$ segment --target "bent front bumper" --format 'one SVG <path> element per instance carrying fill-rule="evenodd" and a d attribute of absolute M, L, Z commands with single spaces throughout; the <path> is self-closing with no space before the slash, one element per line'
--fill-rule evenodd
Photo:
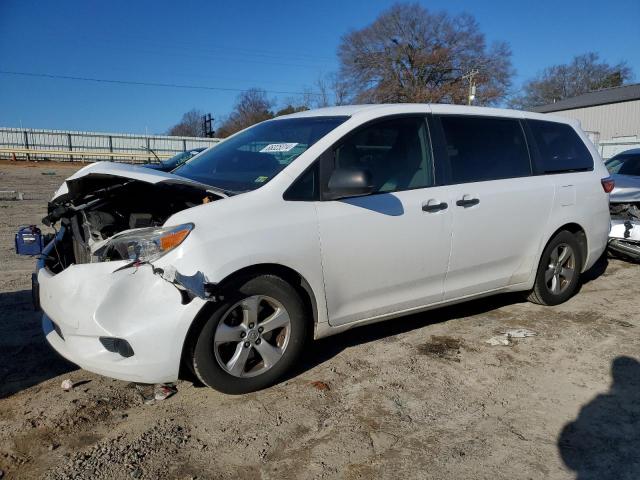
<path fill-rule="evenodd" d="M 182 297 L 177 288 L 153 272 L 152 267 L 148 265 L 114 271 L 126 262 L 106 262 L 90 264 L 73 265 L 55 275 L 45 268 L 39 269 L 37 276 L 40 302 L 43 312 L 43 330 L 50 345 L 65 358 L 85 369 L 99 374 L 123 380 L 147 383 L 162 383 L 175 381 L 178 376 L 183 344 L 192 321 L 206 301 L 196 297 L 187 304 L 182 304 Z M 131 345 L 134 354 L 126 358 L 115 352 L 107 350 L 101 342 L 99 337 L 110 337 L 124 339 Z"/>

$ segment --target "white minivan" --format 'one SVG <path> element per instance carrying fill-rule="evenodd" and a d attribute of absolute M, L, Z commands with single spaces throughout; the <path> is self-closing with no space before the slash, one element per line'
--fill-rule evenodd
<path fill-rule="evenodd" d="M 158 383 L 175 382 L 184 364 L 205 384 L 225 393 L 244 393 L 271 385 L 298 361 L 306 341 L 331 335 L 349 328 L 383 320 L 403 322 L 403 315 L 501 292 L 524 291 L 532 302 L 548 305 L 564 302 L 576 292 L 581 276 L 605 251 L 609 229 L 608 193 L 614 187 L 595 148 L 574 120 L 520 111 L 444 105 L 404 104 L 348 106 L 306 111 L 263 122 L 226 139 L 169 173 L 109 162 L 91 164 L 69 177 L 52 198 L 44 224 L 57 226 L 57 235 L 43 250 L 34 279 L 34 298 L 44 311 L 43 326 L 48 342 L 63 356 L 87 370 L 128 381 Z"/>

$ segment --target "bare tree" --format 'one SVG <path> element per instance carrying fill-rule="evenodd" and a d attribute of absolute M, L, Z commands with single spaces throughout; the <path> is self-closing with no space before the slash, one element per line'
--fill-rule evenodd
<path fill-rule="evenodd" d="M 204 114 L 201 110 L 193 109 L 183 114 L 181 121 L 169 129 L 167 135 L 178 136 L 205 137 L 204 127 L 202 118 Z"/>
<path fill-rule="evenodd" d="M 590 52 L 575 56 L 570 63 L 547 67 L 543 72 L 523 85 L 522 94 L 511 99 L 510 106 L 517 108 L 529 108 L 539 105 L 544 105 L 592 91 L 607 88 L 620 86 L 626 81 L 632 79 L 632 72 L 625 62 L 621 62 L 615 65 L 611 65 L 603 61 L 601 62 L 597 53 Z"/>
<path fill-rule="evenodd" d="M 285 106 L 276 112 L 275 116 L 278 116 L 303 111 L 318 107 L 317 98 L 318 100 L 318 94 L 314 92 L 313 93 L 309 87 L 304 87 L 302 93 L 296 96 L 285 98 L 281 104 Z"/>
<path fill-rule="evenodd" d="M 476 68 L 479 72 L 475 77 L 477 103 L 484 105 L 495 104 L 505 97 L 513 73 L 510 60 L 511 52 L 506 43 L 497 43 L 488 47 L 476 21 L 471 15 L 463 14 L 452 16 L 446 13 L 433 13 L 416 3 L 399 3 L 384 12 L 371 24 L 360 30 L 351 31 L 342 38 L 338 51 L 340 64 L 339 79 L 342 93 L 348 91 L 352 102 L 427 102 L 466 103 L 468 96 L 468 84 L 462 77 Z M 341 94 L 341 103 L 346 100 Z"/>
<path fill-rule="evenodd" d="M 330 83 L 333 94 L 334 104 L 339 106 L 349 104 L 349 94 L 348 87 L 347 83 L 334 73 L 330 78 Z"/>
<path fill-rule="evenodd" d="M 346 83 L 340 79 L 336 73 L 332 73 L 325 75 L 320 75 L 315 83 L 316 90 L 317 92 L 314 97 L 314 107 L 317 108 L 327 107 L 331 105 L 343 105 L 348 103 L 348 96 Z"/>
<path fill-rule="evenodd" d="M 237 132 L 254 124 L 274 117 L 272 110 L 274 105 L 274 101 L 268 98 L 266 91 L 255 88 L 243 92 L 238 96 L 232 112 L 226 118 L 216 132 L 216 136 L 225 137 Z"/>
<path fill-rule="evenodd" d="M 330 89 L 327 77 L 323 75 L 319 75 L 315 82 L 315 86 L 318 93 L 316 99 L 316 107 L 319 108 L 327 107 L 331 105 L 330 94 Z"/>

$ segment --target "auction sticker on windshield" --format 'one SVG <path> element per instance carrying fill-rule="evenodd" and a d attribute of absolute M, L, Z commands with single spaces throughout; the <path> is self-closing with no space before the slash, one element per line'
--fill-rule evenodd
<path fill-rule="evenodd" d="M 287 152 L 291 150 L 299 143 L 273 143 L 269 144 L 260 150 L 260 153 Z"/>

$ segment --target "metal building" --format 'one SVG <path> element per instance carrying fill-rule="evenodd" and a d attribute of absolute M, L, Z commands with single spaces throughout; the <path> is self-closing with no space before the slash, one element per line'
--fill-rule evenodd
<path fill-rule="evenodd" d="M 586 131 L 605 159 L 610 157 L 621 151 L 640 146 L 640 84 L 633 84 L 595 91 L 559 101 L 555 103 L 532 108 L 532 112 L 551 113 L 579 120 L 584 131 Z"/>

